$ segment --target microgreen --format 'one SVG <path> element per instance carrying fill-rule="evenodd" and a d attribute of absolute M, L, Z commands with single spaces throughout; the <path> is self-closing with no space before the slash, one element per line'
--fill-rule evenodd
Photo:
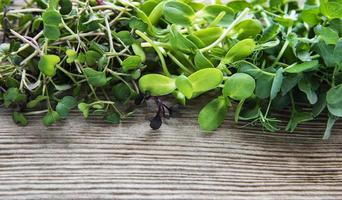
<path fill-rule="evenodd" d="M 1 27 L 4 32 L 6 42 L 0 45 L 0 101 L 7 107 L 11 107 L 14 111 L 12 116 L 15 123 L 25 125 L 29 123 L 28 115 L 44 113 L 43 123 L 48 126 L 66 118 L 76 106 L 86 119 L 92 115 L 102 115 L 106 122 L 117 123 L 131 113 L 121 113 L 121 106 L 126 106 L 133 98 L 138 103 L 152 99 L 157 104 L 157 110 L 149 125 L 156 130 L 162 125 L 163 119 L 170 117 L 172 111 L 159 96 L 172 95 L 181 104 L 186 105 L 199 96 L 207 96 L 211 98 L 199 113 L 198 120 L 201 129 L 211 131 L 219 128 L 226 118 L 229 108 L 234 108 L 234 121 L 249 121 L 251 125 L 260 124 L 263 130 L 275 132 L 280 129 L 276 126 L 280 120 L 273 117 L 274 110 L 291 109 L 291 115 L 286 130 L 292 132 L 300 124 L 314 119 L 320 115 L 327 115 L 327 125 L 323 138 L 326 139 L 330 136 L 333 125 L 342 115 L 342 38 L 342 1 L 336 0 L 305 1 L 303 6 L 296 1 L 281 1 L 277 0 L 265 1 L 231 1 L 225 4 L 220 1 L 207 5 L 189 0 L 179 0 L 115 1 L 111 0 L 89 1 L 80 0 L 73 4 L 71 0 L 59 0 L 43 1 L 33 0 L 34 8 L 9 9 L 10 1 L 1 1 L 0 6 Z M 300 109 L 302 104 L 306 104 L 306 109 Z"/>

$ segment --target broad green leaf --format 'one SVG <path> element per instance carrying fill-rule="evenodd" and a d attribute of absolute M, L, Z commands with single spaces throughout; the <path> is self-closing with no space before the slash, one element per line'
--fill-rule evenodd
<path fill-rule="evenodd" d="M 166 3 L 164 7 L 164 13 L 163 13 L 166 20 L 173 24 L 186 26 L 190 26 L 192 23 L 192 19 L 195 13 L 194 12 L 192 8 L 186 4 L 178 1 L 170 1 Z"/>
<path fill-rule="evenodd" d="M 276 97 L 279 92 L 280 92 L 284 77 L 283 76 L 283 69 L 281 68 L 279 68 L 276 73 L 275 77 L 274 77 L 270 93 L 270 99 L 272 100 Z"/>
<path fill-rule="evenodd" d="M 118 32 L 113 32 L 113 34 L 119 41 L 124 43 L 126 45 L 132 45 L 135 41 L 135 40 L 129 31 L 122 31 Z"/>
<path fill-rule="evenodd" d="M 146 55 L 143 49 L 140 45 L 141 44 L 135 44 L 137 43 L 133 44 L 132 43 L 132 48 L 135 54 L 136 55 L 140 57 L 142 62 L 145 62 L 146 60 Z"/>
<path fill-rule="evenodd" d="M 319 54 L 324 61 L 325 65 L 329 67 L 334 67 L 335 65 L 335 60 L 333 52 L 334 52 L 334 46 L 332 45 L 328 45 L 326 44 L 322 41 L 321 41 L 314 46 L 315 51 Z"/>
<path fill-rule="evenodd" d="M 20 125 L 25 126 L 28 124 L 28 120 L 27 119 L 24 115 L 23 113 L 17 112 L 13 112 L 12 114 L 12 118 L 15 123 Z"/>
<path fill-rule="evenodd" d="M 44 36 L 50 40 L 55 40 L 59 39 L 60 35 L 60 30 L 58 26 L 54 25 L 44 24 L 44 28 L 43 32 Z"/>
<path fill-rule="evenodd" d="M 103 72 L 97 71 L 91 68 L 85 68 L 84 70 L 83 68 L 84 74 L 85 74 L 87 78 L 89 83 L 94 86 L 97 87 L 101 87 L 107 84 L 107 78 L 105 72 Z"/>
<path fill-rule="evenodd" d="M 236 13 L 243 10 L 248 7 L 252 7 L 251 3 L 247 2 L 244 0 L 235 0 L 233 1 L 229 1 L 227 4 L 227 6 L 234 10 L 235 14 Z"/>
<path fill-rule="evenodd" d="M 120 83 L 116 84 L 116 85 L 112 87 L 112 92 L 115 98 L 119 100 L 120 102 L 124 102 L 128 100 L 130 98 L 132 94 L 130 88 L 124 83 Z"/>
<path fill-rule="evenodd" d="M 326 98 L 328 104 L 337 104 L 341 102 L 342 102 L 342 85 L 337 85 L 339 86 L 332 87 L 332 88 L 328 90 Z"/>
<path fill-rule="evenodd" d="M 342 1 L 338 0 L 337 1 L 321 0 L 320 3 L 320 9 L 322 14 L 331 19 L 334 18 L 342 18 Z"/>
<path fill-rule="evenodd" d="M 256 45 L 253 39 L 245 39 L 243 40 L 242 40 L 237 43 L 231 48 L 229 50 L 221 62 L 228 64 L 236 61 L 241 60 L 247 57 L 252 54 Z"/>
<path fill-rule="evenodd" d="M 120 121 L 121 119 L 119 114 L 115 112 L 109 112 L 111 113 L 106 114 L 105 118 L 106 122 L 114 124 L 116 124 L 120 123 Z"/>
<path fill-rule="evenodd" d="M 89 50 L 85 52 L 85 59 L 86 63 L 90 66 L 92 66 L 96 65 L 97 61 L 101 58 L 102 55 L 99 52 L 91 50 Z"/>
<path fill-rule="evenodd" d="M 60 120 L 60 118 L 59 114 L 55 111 L 53 111 L 49 110 L 47 114 L 43 117 L 43 124 L 46 126 L 50 126 L 55 123 L 59 120 Z"/>
<path fill-rule="evenodd" d="M 72 1 L 70 0 L 59 0 L 59 5 L 61 6 L 60 11 L 60 12 L 62 15 L 66 15 L 69 14 L 72 10 Z"/>
<path fill-rule="evenodd" d="M 3 98 L 5 107 L 8 107 L 13 104 L 18 104 L 26 102 L 27 97 L 24 93 L 23 95 L 18 88 L 10 88 L 4 93 Z"/>
<path fill-rule="evenodd" d="M 198 51 L 197 50 L 195 57 L 194 56 L 194 61 L 196 68 L 197 69 L 214 68 L 214 66 L 209 59 L 204 56 L 202 52 Z"/>
<path fill-rule="evenodd" d="M 320 11 L 318 7 L 310 7 L 310 8 L 302 10 L 302 12 L 300 14 L 300 19 L 307 23 L 308 24 L 312 26 L 319 24 L 321 20 L 319 16 Z"/>
<path fill-rule="evenodd" d="M 76 107 L 77 105 L 77 101 L 74 97 L 70 96 L 66 96 L 57 104 L 56 109 L 56 111 L 62 119 L 68 117 L 70 110 Z"/>
<path fill-rule="evenodd" d="M 317 60 L 313 60 L 313 61 L 304 62 L 299 64 L 295 64 L 291 65 L 285 69 L 285 72 L 289 73 L 293 73 L 295 74 L 307 71 L 311 71 L 317 69 L 319 66 L 319 62 Z"/>
<path fill-rule="evenodd" d="M 261 24 L 258 20 L 252 19 L 248 19 L 241 22 L 234 27 L 234 33 L 238 35 L 238 39 L 243 40 L 241 39 L 250 38 L 255 38 L 258 34 L 262 32 L 263 28 Z"/>
<path fill-rule="evenodd" d="M 212 131 L 218 128 L 223 122 L 227 114 L 228 110 L 229 103 L 227 98 L 221 96 L 213 100 L 203 107 L 200 112 L 198 118 L 198 122 L 200 126 L 201 129 L 207 131 Z"/>
<path fill-rule="evenodd" d="M 192 97 L 193 91 L 193 87 L 191 82 L 186 76 L 182 75 L 181 75 L 176 78 L 175 82 L 177 89 L 181 92 L 189 99 Z"/>
<path fill-rule="evenodd" d="M 175 80 L 170 78 L 169 77 L 158 74 L 149 74 L 142 76 L 139 80 L 139 85 L 140 89 L 143 93 L 147 93 L 153 96 L 161 96 L 169 94 L 173 92 L 176 88 Z"/>
<path fill-rule="evenodd" d="M 230 8 L 226 6 L 220 5 L 207 5 L 203 10 L 204 16 L 203 16 L 208 22 L 210 24 L 217 20 L 218 20 L 217 17 L 218 16 L 222 13 L 223 13 L 221 20 L 219 20 L 216 24 L 216 25 L 226 27 L 230 25 L 234 19 L 234 11 Z"/>
<path fill-rule="evenodd" d="M 206 28 L 198 30 L 194 32 L 193 31 L 193 36 L 196 36 L 203 44 L 203 46 L 207 46 L 211 44 L 217 40 L 222 34 L 223 33 L 223 29 L 220 27 L 208 27 L 210 28 Z"/>
<path fill-rule="evenodd" d="M 301 91 L 305 93 L 307 98 L 310 103 L 311 104 L 315 104 L 317 102 L 318 98 L 318 97 L 314 89 L 312 84 L 309 80 L 304 78 L 305 79 L 303 79 L 299 82 L 298 87 Z"/>
<path fill-rule="evenodd" d="M 60 58 L 56 55 L 43 55 L 40 59 L 39 64 L 38 62 L 38 67 L 41 72 L 46 75 L 50 77 L 53 77 L 56 73 L 56 65 L 60 62 Z"/>
<path fill-rule="evenodd" d="M 61 17 L 60 13 L 55 10 L 51 9 L 53 10 L 50 9 L 50 10 L 45 11 L 42 16 L 43 22 L 43 23 L 47 25 L 51 25 L 58 26 L 62 21 L 61 22 Z"/>
<path fill-rule="evenodd" d="M 222 92 L 224 96 L 227 96 L 235 100 L 243 100 L 248 98 L 253 95 L 256 86 L 254 78 L 247 74 L 243 73 L 235 73 L 235 74 L 228 78 L 224 85 Z"/>
<path fill-rule="evenodd" d="M 139 68 L 140 65 L 142 61 L 140 57 L 141 56 L 131 56 L 127 57 L 121 64 L 124 72 L 125 71 L 126 72 L 130 70 L 134 70 L 138 68 Z"/>
<path fill-rule="evenodd" d="M 308 112 L 303 112 L 293 111 L 291 118 L 287 125 L 286 130 L 292 132 L 293 132 L 298 125 L 299 124 L 304 122 L 309 121 L 313 119 L 312 113 Z"/>
<path fill-rule="evenodd" d="M 215 88 L 220 84 L 222 83 L 223 77 L 221 70 L 214 68 L 207 68 L 198 71 L 190 75 L 188 78 L 191 83 L 193 87 L 193 97 L 197 96 L 202 93 L 210 90 Z"/>
<path fill-rule="evenodd" d="M 136 17 L 132 17 L 129 21 L 129 27 L 132 29 L 138 30 L 142 32 L 145 32 L 147 30 L 148 26 L 144 21 Z"/>
<path fill-rule="evenodd" d="M 262 36 L 259 41 L 259 43 L 265 43 L 269 41 L 274 39 L 280 31 L 281 30 L 281 26 L 278 24 L 276 23 L 272 23 L 274 24 L 270 24 L 272 25 L 268 27 L 263 31 Z"/>
<path fill-rule="evenodd" d="M 342 67 L 342 39 L 339 39 L 334 49 L 333 56 L 335 58 L 335 62 L 338 66 Z"/>
<path fill-rule="evenodd" d="M 82 113 L 84 117 L 84 118 L 88 118 L 89 114 L 89 110 L 90 106 L 88 104 L 84 103 L 79 103 L 78 106 L 78 108 Z"/>
<path fill-rule="evenodd" d="M 332 44 L 336 44 L 339 39 L 339 36 L 337 32 L 330 28 L 326 27 L 319 26 L 315 28 L 315 33 L 320 36 L 320 37 L 325 43 L 329 45 Z"/>
<path fill-rule="evenodd" d="M 184 36 L 178 31 L 176 30 L 176 26 L 172 25 L 170 29 L 170 41 L 171 45 L 174 50 L 175 51 L 179 50 L 181 51 L 189 54 L 192 53 L 197 50 L 197 46 L 190 40 L 188 39 Z"/>

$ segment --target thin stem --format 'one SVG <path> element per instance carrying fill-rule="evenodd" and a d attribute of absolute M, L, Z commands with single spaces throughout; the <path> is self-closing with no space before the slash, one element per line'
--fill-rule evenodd
<path fill-rule="evenodd" d="M 249 11 L 249 8 L 245 8 L 241 13 L 229 26 L 217 40 L 208 46 L 201 49 L 200 50 L 201 52 L 205 52 L 209 50 L 218 45 L 221 41 L 225 39 L 226 37 L 232 30 L 235 26 L 236 25 L 242 21 L 247 15 Z"/>
<path fill-rule="evenodd" d="M 135 30 L 136 34 L 140 36 L 140 37 L 146 41 L 151 44 L 151 45 L 157 53 L 161 63 L 163 70 L 163 71 L 165 75 L 170 77 L 171 75 L 167 68 L 165 60 L 160 50 L 156 44 L 148 37 L 145 34 L 138 30 Z"/>
<path fill-rule="evenodd" d="M 36 49 L 37 52 L 41 55 L 43 55 L 43 53 L 40 48 L 27 39 L 26 38 L 15 31 L 11 29 L 10 28 L 10 32 L 15 36 L 27 44 L 35 49 Z"/>

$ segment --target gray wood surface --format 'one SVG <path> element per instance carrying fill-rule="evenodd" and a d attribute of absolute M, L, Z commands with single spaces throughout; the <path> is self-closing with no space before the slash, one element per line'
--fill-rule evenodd
<path fill-rule="evenodd" d="M 342 124 L 335 126 L 332 137 L 327 141 L 321 140 L 325 119 L 321 119 L 300 126 L 295 133 L 263 133 L 258 127 L 246 127 L 242 129 L 241 124 L 235 126 L 230 115 L 223 126 L 213 134 L 204 133 L 199 130 L 196 117 L 204 99 L 195 102 L 196 107 L 191 106 L 181 112 L 179 117 L 168 120 L 161 130 L 151 131 L 145 118 L 150 111 L 141 108 L 131 117 L 119 125 L 109 125 L 96 118 L 85 121 L 78 112 L 73 112 L 71 118 L 49 128 L 44 127 L 40 120 L 41 116 L 33 116 L 28 127 L 18 127 L 12 121 L 10 111 L 0 108 L 0 200 L 41 199 L 117 199 L 137 200 L 144 199 L 153 200 L 172 199 L 186 200 L 267 199 L 311 199 L 342 199 L 342 134 L 341 136 Z M 280 116 L 287 119 L 290 113 L 284 112 Z M 286 125 L 282 123 L 282 128 Z"/>
<path fill-rule="evenodd" d="M 342 163 L 341 152 L 342 138 L 339 133 L 342 127 L 339 123 L 329 141 L 322 141 L 320 132 L 324 129 L 323 119 L 303 125 L 294 133 L 263 133 L 256 127 L 241 129 L 240 125 L 234 125 L 230 116 L 222 127 L 212 135 L 199 131 L 195 118 L 201 105 L 198 100 L 198 107 L 189 107 L 181 112 L 181 116 L 168 120 L 161 130 L 151 131 L 145 118 L 148 109 L 141 108 L 131 117 L 119 125 L 109 125 L 96 118 L 85 121 L 78 112 L 73 112 L 70 119 L 49 128 L 44 127 L 40 121 L 40 116 L 33 117 L 28 127 L 18 127 L 12 121 L 10 112 L 2 109 L 0 115 L 0 199 L 157 199 L 194 199 L 198 200 L 221 199 L 340 199 L 342 195 Z M 289 115 L 285 111 L 284 116 Z"/>

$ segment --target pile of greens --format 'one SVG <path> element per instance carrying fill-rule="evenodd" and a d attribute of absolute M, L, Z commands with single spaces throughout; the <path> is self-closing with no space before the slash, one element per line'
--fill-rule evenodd
<path fill-rule="evenodd" d="M 115 123 L 132 112 L 121 112 L 116 104 L 128 105 L 131 99 L 135 99 L 136 103 L 153 98 L 158 106 L 157 112 L 151 121 L 151 127 L 157 129 L 162 125 L 162 117 L 168 117 L 173 111 L 163 103 L 159 96 L 172 95 L 181 104 L 186 105 L 199 96 L 214 97 L 201 110 L 197 119 L 202 130 L 213 131 L 222 124 L 230 108 L 234 108 L 234 116 L 236 123 L 240 120 L 248 121 L 252 124 L 258 124 L 267 131 L 278 131 L 277 123 L 281 120 L 272 116 L 272 111 L 290 109 L 292 114 L 285 130 L 293 132 L 298 124 L 306 121 L 313 120 L 320 115 L 328 115 L 327 127 L 323 138 L 328 138 L 334 123 L 342 114 L 342 0 L 305 1 L 279 0 L 257 0 L 247 1 L 237 0 L 226 3 L 217 2 L 209 5 L 189 0 L 105 1 L 75 1 L 73 5 L 70 0 L 33 0 L 22 10 L 6 10 L 6 0 L 0 7 L 3 11 L 0 15 L 7 43 L 1 44 L 0 53 L 0 98 L 6 107 L 14 107 L 13 119 L 24 126 L 27 122 L 26 116 L 31 114 L 45 112 L 44 124 L 48 125 L 67 116 L 70 110 L 77 106 L 86 118 L 90 112 L 103 115 L 107 121 Z M 25 112 L 45 103 L 42 110 Z"/>

